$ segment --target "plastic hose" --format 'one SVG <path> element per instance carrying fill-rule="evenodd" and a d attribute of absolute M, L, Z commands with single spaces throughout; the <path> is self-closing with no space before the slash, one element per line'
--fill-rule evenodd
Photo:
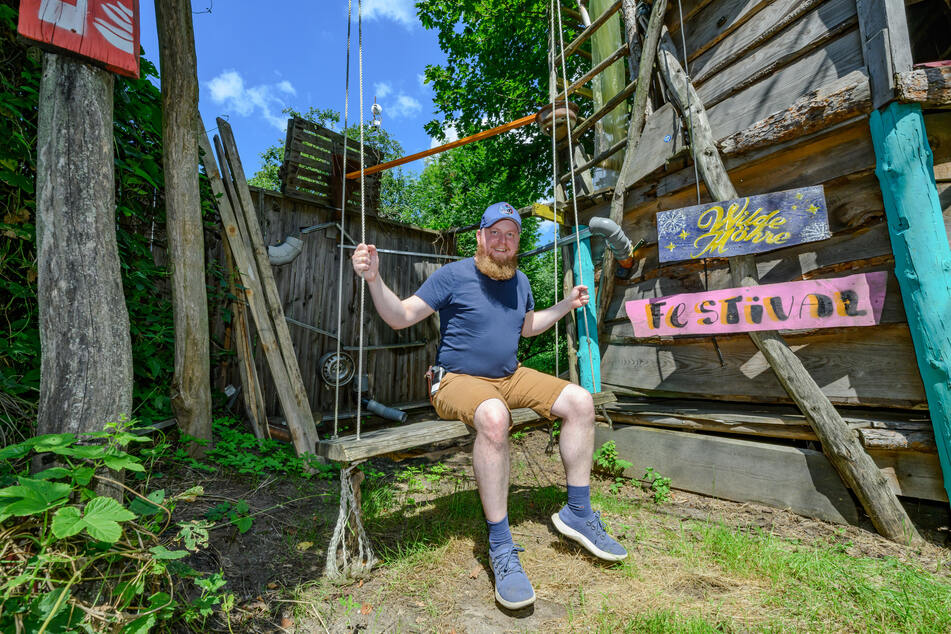
<path fill-rule="evenodd" d="M 369 411 L 385 419 L 390 420 L 397 421 L 401 423 L 405 422 L 407 418 L 407 413 L 401 410 L 386 406 L 374 400 L 363 398 L 362 402 L 365 408 Z"/>

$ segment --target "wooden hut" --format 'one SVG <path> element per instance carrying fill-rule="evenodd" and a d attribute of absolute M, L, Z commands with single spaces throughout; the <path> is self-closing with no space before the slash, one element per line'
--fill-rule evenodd
<path fill-rule="evenodd" d="M 945 232 L 951 220 L 951 67 L 941 60 L 951 56 L 951 7 L 942 0 L 907 2 L 844 0 L 787 1 L 687 0 L 670 5 L 664 20 L 670 39 L 700 98 L 725 167 L 740 196 L 821 185 L 825 193 L 831 237 L 754 256 L 760 284 L 829 278 L 877 270 L 887 273 L 885 304 L 877 326 L 782 332 L 786 342 L 880 468 L 893 491 L 900 496 L 948 501 L 932 424 L 947 431 L 949 411 L 930 405 L 919 366 L 926 351 L 916 351 L 897 274 L 882 185 L 874 170 L 883 162 L 870 129 L 870 118 L 894 102 L 921 104 Z M 726 258 L 660 263 L 656 214 L 714 200 L 698 180 L 685 131 L 690 125 L 655 89 L 623 202 L 623 228 L 633 240 L 644 238 L 631 278 L 616 281 L 605 320 L 600 325 L 603 385 L 621 397 L 604 412 L 613 425 L 599 430 L 599 443 L 613 439 L 639 478 L 649 466 L 671 478 L 675 487 L 735 500 L 767 503 L 833 521 L 854 521 L 858 514 L 855 500 L 825 457 L 815 434 L 749 335 L 636 337 L 624 306 L 627 301 L 735 287 Z M 577 197 L 585 219 L 608 215 L 614 187 L 605 187 Z M 948 277 L 949 266 L 940 264 L 930 275 Z"/>

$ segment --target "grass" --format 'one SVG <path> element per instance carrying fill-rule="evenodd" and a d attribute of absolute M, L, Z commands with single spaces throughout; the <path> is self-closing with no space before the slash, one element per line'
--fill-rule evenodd
<path fill-rule="evenodd" d="M 631 551 L 629 559 L 613 565 L 601 564 L 555 534 L 547 518 L 565 502 L 564 488 L 527 478 L 549 477 L 557 467 L 557 455 L 541 457 L 527 476 L 515 476 L 510 495 L 510 520 L 516 537 L 527 549 L 522 559 L 538 593 L 548 605 L 562 606 L 558 617 L 537 626 L 547 631 L 647 632 L 665 633 L 830 631 L 911 632 L 951 632 L 951 575 L 945 558 L 931 571 L 916 563 L 913 552 L 905 563 L 893 557 L 863 556 L 846 537 L 846 529 L 817 531 L 819 538 L 788 539 L 762 529 L 680 517 L 675 506 L 655 504 L 652 493 L 634 484 L 612 489 L 613 477 L 593 483 L 593 505 L 602 511 L 607 526 Z M 425 630 L 468 629 L 462 619 L 481 609 L 489 620 L 496 611 L 490 579 L 484 571 L 485 527 L 475 483 L 461 467 L 404 465 L 395 473 L 367 478 L 363 491 L 364 517 L 383 563 L 363 590 L 380 609 L 409 610 L 416 620 L 398 622 Z M 387 627 L 394 617 L 374 613 L 376 626 Z M 515 629 L 537 629 L 529 623 L 512 622 Z"/>

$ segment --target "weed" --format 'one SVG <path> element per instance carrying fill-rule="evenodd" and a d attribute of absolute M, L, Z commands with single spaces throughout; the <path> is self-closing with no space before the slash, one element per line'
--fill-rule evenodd
<path fill-rule="evenodd" d="M 669 500 L 671 495 L 670 490 L 671 479 L 663 476 L 658 473 L 651 467 L 647 467 L 644 477 L 649 488 L 652 492 L 653 501 L 657 504 L 663 503 Z"/>
<path fill-rule="evenodd" d="M 105 432 L 84 435 L 68 434 L 45 434 L 0 449 L 0 495 L 0 529 L 3 533 L 4 582 L 0 589 L 0 631 L 41 631 L 74 632 L 123 628 L 127 631 L 143 632 L 178 615 L 202 623 L 225 595 L 219 592 L 226 581 L 219 575 L 206 578 L 178 560 L 207 545 L 207 528 L 197 523 L 179 524 L 174 537 L 162 541 L 158 536 L 168 531 L 173 509 L 178 503 L 194 501 L 203 492 L 199 486 L 169 498 L 163 489 L 141 493 L 103 474 L 108 469 L 146 474 L 167 447 L 163 441 L 142 456 L 127 452 L 129 445 L 150 440 L 129 432 L 129 423 L 109 424 Z M 171 571 L 191 577 L 202 590 L 200 597 L 186 604 L 175 599 Z M 28 470 L 30 454 L 54 454 L 58 464 L 31 476 Z M 130 494 L 130 503 L 96 494 L 94 482 L 121 488 Z M 185 550 L 169 550 L 172 543 L 182 543 Z"/>
<path fill-rule="evenodd" d="M 207 520 L 215 522 L 225 519 L 236 527 L 241 534 L 246 533 L 252 526 L 253 519 L 249 514 L 250 508 L 248 504 L 245 500 L 240 500 L 234 505 L 227 501 L 221 502 L 204 513 Z"/>
<path fill-rule="evenodd" d="M 613 479 L 609 488 L 612 494 L 617 494 L 628 480 L 622 476 L 624 471 L 633 467 L 633 464 L 620 458 L 618 454 L 615 442 L 612 440 L 606 442 L 599 448 L 595 452 L 593 457 L 595 468 Z"/>

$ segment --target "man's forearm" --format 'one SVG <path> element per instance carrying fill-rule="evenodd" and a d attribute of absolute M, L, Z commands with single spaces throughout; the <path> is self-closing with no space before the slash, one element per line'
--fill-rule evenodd
<path fill-rule="evenodd" d="M 378 275 L 373 281 L 367 283 L 374 306 L 382 319 L 393 329 L 400 329 L 410 326 L 402 300 L 383 282 L 382 276 Z"/>
<path fill-rule="evenodd" d="M 533 318 L 530 332 L 522 334 L 526 336 L 536 336 L 543 333 L 553 326 L 556 322 L 566 315 L 571 309 L 572 299 L 566 298 L 544 310 L 535 312 Z"/>

